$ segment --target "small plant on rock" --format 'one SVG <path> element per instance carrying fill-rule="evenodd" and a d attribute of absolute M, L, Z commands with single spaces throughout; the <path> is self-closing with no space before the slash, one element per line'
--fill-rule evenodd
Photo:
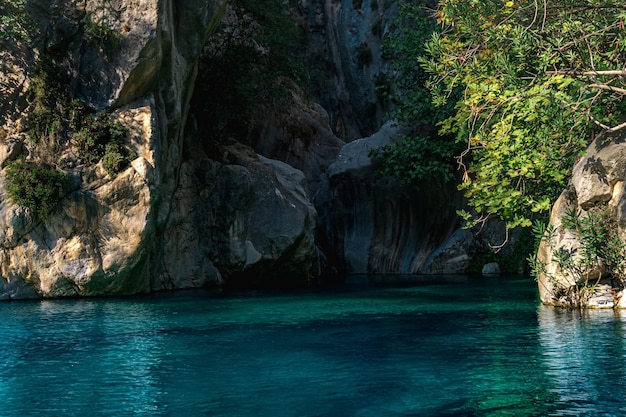
<path fill-rule="evenodd" d="M 30 41 L 37 32 L 37 28 L 35 23 L 26 8 L 27 3 L 26 0 L 3 0 L 0 4 L 0 41 L 8 40 L 19 41 Z"/>
<path fill-rule="evenodd" d="M 120 142 L 110 142 L 105 147 L 105 152 L 103 158 L 103 166 L 108 173 L 112 176 L 119 172 L 128 165 L 131 158 L 131 154 Z"/>
<path fill-rule="evenodd" d="M 110 56 L 118 50 L 122 40 L 121 32 L 114 30 L 111 23 L 120 18 L 120 11 L 114 8 L 109 0 L 103 0 L 100 5 L 93 10 L 87 13 L 81 21 L 85 32 L 85 39 L 92 45 L 99 47 L 106 55 Z"/>
<path fill-rule="evenodd" d="M 65 128 L 62 123 L 67 117 L 69 98 L 68 87 L 69 81 L 63 77 L 60 69 L 48 56 L 43 56 L 38 62 L 27 92 L 29 103 L 29 109 L 26 121 L 29 139 L 35 143 L 60 143 L 64 138 Z"/>

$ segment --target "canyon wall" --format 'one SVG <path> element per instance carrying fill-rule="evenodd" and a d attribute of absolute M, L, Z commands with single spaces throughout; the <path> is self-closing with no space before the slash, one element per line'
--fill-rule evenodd
<path fill-rule="evenodd" d="M 312 86 L 292 86 L 289 100 L 271 105 L 260 103 L 257 112 L 262 115 L 248 130 L 245 138 L 227 138 L 217 147 L 207 141 L 206 122 L 193 106 L 214 98 L 198 96 L 198 61 L 225 11 L 218 0 L 109 2 L 111 9 L 101 11 L 99 1 L 32 0 L 28 6 L 43 32 L 35 47 L 15 41 L 1 52 L 8 69 L 3 72 L 2 129 L 4 143 L 0 150 L 1 165 L 20 158 L 67 174 L 72 185 L 52 216 L 38 219 L 33 210 L 14 204 L 7 196 L 5 175 L 0 176 L 0 289 L 1 299 L 133 294 L 158 290 L 222 286 L 305 285 L 331 273 L 464 273 L 473 255 L 486 247 L 486 243 L 461 227 L 454 211 L 464 204 L 453 184 L 428 184 L 416 189 L 389 178 L 375 177 L 369 150 L 399 140 L 403 130 L 385 119 L 389 107 L 376 94 L 377 81 L 390 70 L 379 49 L 395 12 L 395 3 L 305 0 L 291 12 L 305 32 Z M 69 81 L 69 96 L 97 112 L 105 112 L 129 131 L 124 145 L 134 156 L 128 165 L 115 175 L 107 171 L 102 160 L 92 165 L 77 157 L 75 139 L 69 137 L 48 146 L 29 138 L 24 115 L 28 110 L 26 95 L 38 58 L 49 53 Z M 88 38 L 83 19 L 100 15 L 108 13 L 106 22 L 121 38 L 113 50 Z"/>

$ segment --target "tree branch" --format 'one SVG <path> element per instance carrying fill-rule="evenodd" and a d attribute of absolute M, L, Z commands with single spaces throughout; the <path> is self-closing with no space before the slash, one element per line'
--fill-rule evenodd
<path fill-rule="evenodd" d="M 625 128 L 626 128 L 626 122 L 625 122 L 621 124 L 608 129 L 607 128 L 607 132 L 611 133 L 614 132 L 621 130 Z"/>
<path fill-rule="evenodd" d="M 626 69 L 621 70 L 608 70 L 586 71 L 572 71 L 564 70 L 546 71 L 546 75 L 562 75 L 585 76 L 626 76 Z"/>
<path fill-rule="evenodd" d="M 588 87 L 593 88 L 597 88 L 614 92 L 624 95 L 626 95 L 626 89 L 612 86 L 607 84 L 602 84 L 594 83 L 596 84 L 592 84 L 588 85 Z"/>

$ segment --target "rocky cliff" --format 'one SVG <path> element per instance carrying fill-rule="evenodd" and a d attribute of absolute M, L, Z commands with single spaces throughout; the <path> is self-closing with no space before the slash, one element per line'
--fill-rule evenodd
<path fill-rule="evenodd" d="M 395 141 L 403 132 L 391 123 L 383 124 L 387 104 L 377 99 L 376 80 L 389 69 L 380 56 L 380 45 L 395 11 L 394 3 L 363 2 L 303 1 L 290 11 L 305 33 L 313 88 L 291 85 L 287 99 L 257 103 L 253 122 L 242 120 L 235 135 L 215 140 L 206 130 L 220 121 L 206 119 L 201 107 L 215 99 L 203 91 L 198 66 L 200 56 L 211 52 L 210 41 L 219 22 L 228 27 L 228 10 L 219 0 L 105 2 L 64 0 L 33 0 L 27 5 L 42 32 L 34 43 L 10 42 L 1 51 L 5 69 L 2 76 L 2 166 L 19 159 L 66 174 L 70 184 L 51 215 L 39 217 L 37 208 L 18 205 L 9 198 L 6 168 L 0 180 L 0 299 L 128 294 L 159 290 L 224 285 L 300 285 L 318 279 L 322 272 L 357 273 L 448 273 L 465 271 L 472 255 L 485 244 L 460 228 L 454 210 L 463 204 L 453 185 L 431 184 L 415 190 L 391 179 L 374 177 L 368 150 Z M 37 71 L 37 62 L 47 55 L 64 80 L 69 100 L 91 110 L 87 120 L 114 120 L 128 132 L 121 146 L 130 159 L 113 173 L 107 156 L 80 154 L 79 128 L 65 127 L 67 134 L 57 135 L 46 126 L 44 141 L 30 136 L 28 114 L 34 104 L 28 92 Z"/>
<path fill-rule="evenodd" d="M 12 44 L 12 71 L 5 72 L 6 97 L 23 97 L 36 56 L 53 53 L 59 69 L 68 71 L 70 96 L 97 110 L 109 112 L 130 131 L 125 144 L 136 157 L 122 172 L 112 176 L 103 169 L 102 160 L 93 166 L 72 159 L 70 164 L 57 164 L 56 169 L 69 173 L 74 189 L 62 199 L 57 212 L 42 221 L 31 210 L 14 204 L 5 196 L 0 207 L 2 236 L 0 293 L 2 298 L 73 296 L 134 293 L 167 288 L 197 287 L 221 282 L 224 277 L 254 269 L 294 275 L 293 279 L 308 279 L 312 274 L 316 214 L 302 186 L 302 174 L 285 164 L 232 148 L 232 164 L 219 164 L 200 156 L 187 161 L 184 154 L 189 143 L 187 117 L 196 74 L 196 63 L 209 34 L 219 2 L 199 1 L 181 3 L 165 1 L 110 2 L 103 11 L 99 2 L 33 1 L 28 6 L 42 29 L 39 49 L 32 54 L 26 44 Z M 20 133 L 24 124 L 18 111 L 4 113 L 7 140 L 5 154 L 38 162 L 41 146 Z M 86 40 L 84 20 L 105 13 L 108 26 L 122 37 L 113 52 Z M 73 150 L 71 141 L 56 151 L 70 154 Z"/>
<path fill-rule="evenodd" d="M 382 58 L 382 44 L 397 13 L 396 1 L 382 2 L 375 0 L 356 1 L 303 0 L 301 4 L 299 17 L 309 39 L 309 49 L 308 58 L 312 67 L 313 93 L 329 115 L 329 123 L 332 130 L 337 136 L 348 141 L 371 135 L 377 131 L 384 121 L 388 105 L 379 99 L 376 88 L 391 72 L 390 64 Z"/>

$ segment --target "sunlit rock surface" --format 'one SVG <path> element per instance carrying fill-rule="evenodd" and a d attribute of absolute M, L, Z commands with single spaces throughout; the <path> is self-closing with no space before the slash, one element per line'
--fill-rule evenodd
<path fill-rule="evenodd" d="M 161 2 L 153 1 L 110 2 L 117 17 L 108 21 L 112 29 L 122 35 L 114 51 L 80 40 L 78 20 L 90 12 L 100 13 L 101 2 L 33 1 L 34 18 L 48 35 L 45 48 L 54 51 L 68 50 L 61 66 L 72 72 L 72 94 L 97 110 L 114 111 L 114 115 L 131 133 L 127 145 L 137 157 L 127 168 L 112 179 L 99 164 L 93 167 L 78 166 L 71 170 L 74 191 L 63 199 L 57 212 L 42 222 L 25 208 L 14 206 L 4 197 L 0 206 L 0 298 L 85 296 L 135 293 L 155 290 L 218 285 L 238 274 L 260 275 L 269 271 L 296 280 L 307 280 L 317 273 L 312 270 L 317 252 L 314 243 L 316 212 L 309 200 L 303 173 L 284 163 L 235 150 L 236 160 L 229 164 L 212 161 L 200 154 L 183 161 L 185 129 L 198 56 L 209 34 L 208 28 L 218 1 Z M 17 102 L 28 86 L 27 72 L 33 65 L 37 54 L 15 45 L 14 52 L 1 52 L 11 70 L 3 71 L 3 93 Z M 27 143 L 19 136 L 20 117 L 3 101 L 8 116 L 3 120 L 5 144 L 0 150 L 2 164 L 21 155 L 33 159 L 35 144 Z M 319 178 L 319 158 L 300 164 Z M 311 107 L 312 123 L 324 123 L 323 109 L 318 118 Z M 331 134 L 323 141 L 331 144 L 339 141 Z"/>
<path fill-rule="evenodd" d="M 6 197 L 3 177 L 0 188 L 2 195 L 0 210 L 0 274 L 0 293 L 2 298 L 18 298 L 34 296 L 54 297 L 114 294 L 131 294 L 150 291 L 149 264 L 156 224 L 151 219 L 155 184 L 153 152 L 148 147 L 156 133 L 152 122 L 153 115 L 150 105 L 116 112 L 117 119 L 129 128 L 131 147 L 137 156 L 126 169 L 111 178 L 99 164 L 90 168 L 78 168 L 72 175 L 76 183 L 75 190 L 62 200 L 57 211 L 44 221 L 38 219 L 27 209 L 11 204 Z"/>

